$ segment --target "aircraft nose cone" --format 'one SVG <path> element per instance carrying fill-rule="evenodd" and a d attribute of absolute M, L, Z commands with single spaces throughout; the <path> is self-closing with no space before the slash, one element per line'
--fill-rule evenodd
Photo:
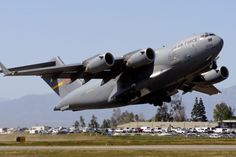
<path fill-rule="evenodd" d="M 222 38 L 218 37 L 217 36 L 216 42 L 216 46 L 219 52 L 220 50 L 221 52 L 222 47 L 223 49 L 224 42 Z"/>

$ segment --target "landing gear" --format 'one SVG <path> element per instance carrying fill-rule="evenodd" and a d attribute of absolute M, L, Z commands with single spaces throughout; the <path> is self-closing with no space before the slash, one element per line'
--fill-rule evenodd
<path fill-rule="evenodd" d="M 185 94 L 192 91 L 193 86 L 191 85 L 185 85 L 182 87 L 183 93 L 181 94 Z M 201 79 L 200 77 L 199 79 Z"/>
<path fill-rule="evenodd" d="M 162 97 L 161 99 L 156 99 L 153 103 L 154 106 L 160 106 L 160 108 L 163 104 L 163 102 L 165 102 L 170 103 L 171 101 L 171 97 L 169 96 L 164 96 L 166 97 Z"/>
<path fill-rule="evenodd" d="M 128 103 L 129 102 L 133 99 L 141 97 L 141 92 L 136 90 L 131 90 L 131 91 L 124 95 L 122 98 L 121 98 L 117 100 L 123 103 Z"/>
<path fill-rule="evenodd" d="M 211 70 L 212 69 L 217 69 L 217 62 L 215 60 L 211 62 L 213 63 L 210 65 Z"/>
<path fill-rule="evenodd" d="M 163 101 L 169 103 L 171 102 L 171 97 L 169 96 L 167 96 L 163 98 Z"/>
<path fill-rule="evenodd" d="M 160 101 L 156 101 L 156 102 L 152 104 L 155 106 L 159 106 L 160 108 L 163 104 L 163 101 L 159 100 Z"/>

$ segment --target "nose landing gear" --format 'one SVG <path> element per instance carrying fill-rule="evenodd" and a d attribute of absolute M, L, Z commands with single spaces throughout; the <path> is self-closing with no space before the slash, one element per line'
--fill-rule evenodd
<path fill-rule="evenodd" d="M 213 62 L 212 60 L 212 64 L 210 66 L 211 69 L 217 69 L 217 63 L 215 59 Z"/>

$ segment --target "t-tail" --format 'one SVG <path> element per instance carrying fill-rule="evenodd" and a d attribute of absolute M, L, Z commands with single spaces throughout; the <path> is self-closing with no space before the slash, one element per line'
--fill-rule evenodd
<path fill-rule="evenodd" d="M 27 76 L 34 75 L 41 76 L 44 81 L 61 97 L 64 97 L 69 93 L 77 88 L 78 88 L 83 85 L 83 80 L 78 79 L 73 81 L 69 78 L 59 78 L 58 79 L 57 74 L 49 75 L 50 73 L 44 74 L 45 69 L 54 67 L 56 68 L 64 65 L 63 61 L 58 57 L 55 57 L 50 60 L 52 61 L 37 64 L 33 64 L 19 67 L 16 67 L 8 69 L 0 62 L 0 66 L 1 68 L 0 73 L 4 73 L 4 76 L 20 76 L 29 75 Z"/>
<path fill-rule="evenodd" d="M 83 82 L 82 80 L 78 79 L 74 81 L 73 81 L 69 78 L 65 78 L 61 79 L 60 77 L 60 79 L 55 76 L 56 77 L 50 76 L 42 76 L 42 78 L 60 97 L 64 97 L 69 93 L 74 90 L 82 86 Z M 64 65 L 64 62 L 59 58 L 61 57 L 55 57 L 50 61 L 55 61 L 56 65 L 55 63 L 56 66 Z"/>

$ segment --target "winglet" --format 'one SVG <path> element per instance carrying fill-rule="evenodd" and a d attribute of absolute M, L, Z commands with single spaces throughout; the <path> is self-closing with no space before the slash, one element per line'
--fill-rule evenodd
<path fill-rule="evenodd" d="M 0 66 L 2 70 L 2 71 L 6 77 L 7 76 L 12 75 L 12 71 L 11 73 L 0 61 Z"/>

